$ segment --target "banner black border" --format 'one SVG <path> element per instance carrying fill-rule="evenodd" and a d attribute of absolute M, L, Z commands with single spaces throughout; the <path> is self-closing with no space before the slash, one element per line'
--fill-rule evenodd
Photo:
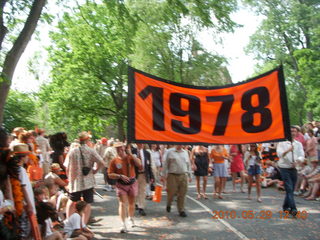
<path fill-rule="evenodd" d="M 280 95 L 280 103 L 282 110 L 282 115 L 285 138 L 271 140 L 267 142 L 278 142 L 287 140 L 291 141 L 290 120 L 289 116 L 287 98 L 284 75 L 283 72 L 283 66 L 281 65 L 267 72 L 246 80 L 235 83 L 225 85 L 221 86 L 197 86 L 180 83 L 175 82 L 161 78 L 134 68 L 128 65 L 128 90 L 127 113 L 128 124 L 127 133 L 127 141 L 130 143 L 138 143 L 161 144 L 169 144 L 184 145 L 188 144 L 195 145 L 208 145 L 240 144 L 238 143 L 218 143 L 196 142 L 178 142 L 162 141 L 140 140 L 135 139 L 135 100 L 134 96 L 135 90 L 135 73 L 139 73 L 144 75 L 150 78 L 170 84 L 178 86 L 187 88 L 208 90 L 217 89 L 227 88 L 232 87 L 254 81 L 270 74 L 278 70 L 278 79 Z M 258 143 L 262 143 L 267 141 L 261 142 L 253 142 L 241 143 L 243 144 Z"/>

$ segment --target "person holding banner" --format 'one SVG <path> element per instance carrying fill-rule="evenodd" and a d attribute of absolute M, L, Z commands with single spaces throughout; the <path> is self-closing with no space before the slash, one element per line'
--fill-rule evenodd
<path fill-rule="evenodd" d="M 191 155 L 192 169 L 194 172 L 195 177 L 196 175 L 196 180 L 197 194 L 198 192 L 197 198 L 198 200 L 202 198 L 203 197 L 204 199 L 208 199 L 207 195 L 206 194 L 207 180 L 209 164 L 209 156 L 207 148 L 203 146 L 199 145 L 200 146 L 195 146 L 192 150 Z M 200 181 L 201 175 L 203 178 L 203 191 L 201 194 L 200 185 Z"/>
<path fill-rule="evenodd" d="M 215 145 L 212 149 L 210 155 L 210 157 L 213 161 L 214 165 L 214 178 L 215 184 L 214 188 L 215 190 L 214 197 L 215 197 L 217 193 L 219 199 L 223 199 L 222 194 L 222 190 L 228 176 L 227 168 L 225 163 L 225 159 L 229 159 L 229 155 L 227 151 L 224 147 L 223 145 Z"/>
<path fill-rule="evenodd" d="M 176 195 L 177 197 L 177 205 L 180 217 L 187 217 L 184 206 L 186 194 L 188 189 L 188 175 L 189 177 L 189 182 L 191 182 L 191 166 L 189 156 L 187 152 L 182 148 L 184 147 L 180 145 L 176 145 L 173 149 L 168 150 L 166 157 L 164 160 L 163 171 L 163 178 L 167 176 L 167 204 L 166 211 L 169 212 L 171 211 L 171 205 L 173 200 Z"/>
<path fill-rule="evenodd" d="M 251 199 L 251 190 L 253 182 L 253 177 L 255 177 L 256 188 L 257 192 L 257 202 L 262 202 L 261 195 L 261 185 L 260 181 L 261 173 L 261 159 L 257 144 L 250 144 L 250 148 L 249 149 L 245 154 L 245 164 L 247 168 L 248 172 L 248 199 Z"/>
<path fill-rule="evenodd" d="M 304 161 L 304 153 L 302 144 L 295 139 L 298 132 L 297 127 L 293 126 L 291 128 L 291 133 L 293 141 L 286 141 L 280 142 L 277 146 L 277 154 L 280 159 L 278 163 L 282 179 L 283 179 L 285 188 L 286 194 L 283 204 L 283 211 L 288 211 L 292 216 L 296 216 L 298 212 L 295 204 L 294 195 L 294 191 L 295 185 L 297 181 L 297 172 L 296 168 L 297 162 L 301 162 Z"/>

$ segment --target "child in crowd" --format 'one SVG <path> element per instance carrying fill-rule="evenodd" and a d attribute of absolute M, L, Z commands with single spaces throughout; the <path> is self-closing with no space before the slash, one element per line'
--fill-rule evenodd
<path fill-rule="evenodd" d="M 57 200 L 59 196 L 61 193 L 60 191 L 59 193 L 59 188 L 57 184 L 56 185 L 52 179 L 46 179 L 45 182 L 45 186 L 48 188 L 49 192 L 49 202 L 51 202 L 54 206 L 56 209 L 57 205 Z"/>
<path fill-rule="evenodd" d="M 66 180 L 62 180 L 59 175 L 61 170 L 60 165 L 57 163 L 53 163 L 51 166 L 51 170 L 45 177 L 45 179 L 52 179 L 56 185 L 57 184 L 59 187 L 59 188 L 65 192 L 67 192 L 66 187 L 68 184 Z"/>
<path fill-rule="evenodd" d="M 74 213 L 68 218 L 64 221 L 64 230 L 68 237 L 72 239 L 83 240 L 89 240 L 93 238 L 94 234 L 83 224 L 82 217 L 84 210 L 87 206 L 87 203 L 84 201 L 77 201 L 75 206 L 76 210 L 76 212 Z"/>
<path fill-rule="evenodd" d="M 36 207 L 40 202 L 44 202 L 48 201 L 49 196 L 49 192 L 46 186 L 42 185 L 41 186 L 34 188 L 34 191 L 35 201 Z"/>
<path fill-rule="evenodd" d="M 266 164 L 265 177 L 262 183 L 262 187 L 268 187 L 273 185 L 276 184 L 278 188 L 283 188 L 282 185 L 282 181 L 280 172 L 279 168 L 275 165 L 275 163 L 269 160 L 268 160 L 264 163 Z"/>
<path fill-rule="evenodd" d="M 56 211 L 54 207 L 51 203 L 47 202 L 40 201 L 37 205 L 37 217 L 40 229 L 40 232 L 43 240 L 62 240 L 64 239 L 61 233 L 57 231 L 53 231 L 53 225 L 52 221 L 56 221 L 58 220 L 58 216 Z M 41 194 L 37 196 L 39 197 L 43 194 Z M 38 194 L 41 191 L 37 191 Z"/>

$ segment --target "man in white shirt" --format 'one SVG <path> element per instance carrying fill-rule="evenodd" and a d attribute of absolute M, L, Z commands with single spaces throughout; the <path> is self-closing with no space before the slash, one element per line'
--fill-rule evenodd
<path fill-rule="evenodd" d="M 167 212 L 171 212 L 171 206 L 174 196 L 177 196 L 177 205 L 180 217 L 187 217 L 184 206 L 186 196 L 188 188 L 188 175 L 189 177 L 189 182 L 191 182 L 191 166 L 189 156 L 187 152 L 183 149 L 181 145 L 176 145 L 173 149 L 169 150 L 167 154 L 164 162 L 163 171 L 163 178 L 167 177 L 167 206 L 166 208 Z"/>
<path fill-rule="evenodd" d="M 300 162 L 304 161 L 304 153 L 302 144 L 296 140 L 294 140 L 298 133 L 298 129 L 293 125 L 291 128 L 291 133 L 293 141 L 292 142 L 288 141 L 280 142 L 277 146 L 277 154 L 280 158 L 278 164 L 280 171 L 282 179 L 284 183 L 286 194 L 283 205 L 283 211 L 289 211 L 292 216 L 294 216 L 297 214 L 297 210 L 294 199 L 294 190 L 297 179 L 297 173 L 296 166 L 298 161 Z"/>

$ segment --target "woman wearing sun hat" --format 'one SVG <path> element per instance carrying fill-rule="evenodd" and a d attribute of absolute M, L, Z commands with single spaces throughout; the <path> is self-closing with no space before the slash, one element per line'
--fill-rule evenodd
<path fill-rule="evenodd" d="M 134 220 L 133 220 L 135 208 L 135 200 L 138 193 L 138 184 L 136 180 L 135 166 L 140 170 L 142 169 L 141 161 L 134 155 L 130 154 L 132 153 L 129 146 L 126 151 L 125 146 L 122 142 L 115 142 L 114 146 L 116 149 L 118 156 L 111 161 L 108 169 L 108 173 L 109 177 L 113 179 L 117 179 L 116 188 L 119 204 L 119 215 L 122 221 L 123 226 L 120 231 L 122 234 L 127 232 L 126 220 L 126 216 L 129 216 L 129 220 L 134 227 Z"/>

